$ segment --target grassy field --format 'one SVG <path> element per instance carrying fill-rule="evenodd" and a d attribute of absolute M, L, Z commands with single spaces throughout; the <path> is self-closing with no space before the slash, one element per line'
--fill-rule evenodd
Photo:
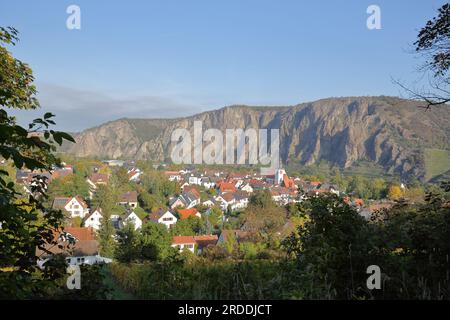
<path fill-rule="evenodd" d="M 426 173 L 425 178 L 427 181 L 449 170 L 450 170 L 450 150 L 432 149 L 425 149 L 425 167 Z"/>

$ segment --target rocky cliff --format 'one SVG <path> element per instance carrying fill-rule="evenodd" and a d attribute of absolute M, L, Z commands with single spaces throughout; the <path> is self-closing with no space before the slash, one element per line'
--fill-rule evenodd
<path fill-rule="evenodd" d="M 204 129 L 215 128 L 222 130 L 229 128 L 255 128 L 280 129 L 280 149 L 282 161 L 295 161 L 305 165 L 316 163 L 325 160 L 342 167 L 349 167 L 361 160 L 371 161 L 380 165 L 388 172 L 421 177 L 424 173 L 424 148 L 450 149 L 450 107 L 446 106 L 425 110 L 419 107 L 420 103 L 392 97 L 346 97 L 344 98 L 331 98 L 294 106 L 266 107 L 232 106 L 179 119 L 122 119 L 86 130 L 76 135 L 77 144 L 64 147 L 64 151 L 79 156 L 88 157 L 93 156 L 110 158 L 167 160 L 170 154 L 170 140 L 172 131 L 178 128 L 193 128 L 193 121 L 202 120 Z"/>

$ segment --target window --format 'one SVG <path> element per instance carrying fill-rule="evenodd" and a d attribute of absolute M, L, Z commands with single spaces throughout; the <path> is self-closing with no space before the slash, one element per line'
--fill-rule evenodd
<path fill-rule="evenodd" d="M 163 221 L 171 221 L 174 219 L 172 218 L 163 218 Z"/>
<path fill-rule="evenodd" d="M 193 244 L 187 244 L 186 247 L 190 249 L 194 248 L 193 247 Z"/>

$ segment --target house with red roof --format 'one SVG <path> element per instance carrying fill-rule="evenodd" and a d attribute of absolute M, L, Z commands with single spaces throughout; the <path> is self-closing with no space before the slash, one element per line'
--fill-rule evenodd
<path fill-rule="evenodd" d="M 76 265 L 87 264 L 91 265 L 97 263 L 108 263 L 112 262 L 112 259 L 101 257 L 99 253 L 99 246 L 98 242 L 95 238 L 95 234 L 93 228 L 67 227 L 63 230 L 59 230 L 53 234 L 54 238 L 52 242 L 44 244 L 42 248 L 36 248 L 36 255 L 38 259 L 37 263 L 40 268 L 44 267 L 45 263 L 51 259 L 54 254 L 61 254 L 65 256 L 66 260 L 69 265 Z"/>
<path fill-rule="evenodd" d="M 217 244 L 218 239 L 217 235 L 200 235 L 196 236 L 174 236 L 172 242 L 171 246 L 178 249 L 181 252 L 185 250 L 188 250 L 194 253 L 200 254 L 204 249 L 210 246 L 213 246 Z M 197 247 L 197 252 L 195 251 Z"/>
<path fill-rule="evenodd" d="M 217 187 L 218 187 L 219 194 L 220 193 L 230 192 L 234 192 L 236 191 L 236 187 L 234 183 L 229 182 L 225 182 L 223 181 L 219 183 Z"/>
<path fill-rule="evenodd" d="M 194 238 L 194 236 L 174 236 L 172 242 L 171 247 L 176 248 L 181 252 L 185 250 L 188 250 L 195 254 L 195 248 L 196 242 Z"/>
<path fill-rule="evenodd" d="M 186 219 L 187 219 L 190 217 L 194 217 L 201 218 L 201 215 L 196 208 L 193 208 L 189 209 L 177 209 L 177 211 L 179 215 L 181 220 Z"/>

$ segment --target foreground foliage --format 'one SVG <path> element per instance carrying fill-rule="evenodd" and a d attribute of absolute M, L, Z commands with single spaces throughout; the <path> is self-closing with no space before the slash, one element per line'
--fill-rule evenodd
<path fill-rule="evenodd" d="M 7 109 L 34 109 L 39 107 L 39 103 L 35 97 L 36 89 L 33 84 L 34 78 L 29 66 L 13 57 L 6 47 L 11 45 L 15 45 L 18 40 L 18 32 L 13 28 L 0 28 L 0 155 L 4 165 L 0 169 L 0 298 L 30 298 L 41 292 L 48 282 L 55 278 L 55 271 L 50 270 L 40 273 L 36 264 L 37 258 L 35 254 L 37 246 L 42 249 L 45 244 L 53 241 L 53 231 L 61 227 L 63 217 L 61 212 L 51 210 L 45 206 L 47 182 L 44 176 L 37 176 L 31 185 L 31 189 L 28 194 L 18 189 L 7 171 L 2 168 L 8 165 L 17 169 L 44 170 L 49 171 L 61 162 L 53 154 L 57 145 L 61 145 L 64 140 L 74 141 L 71 136 L 63 132 L 54 131 L 49 128 L 54 125 L 52 113 L 46 113 L 43 118 L 35 119 L 26 129 L 17 124 L 16 119 L 8 114 Z"/>
<path fill-rule="evenodd" d="M 399 201 L 393 208 L 377 211 L 368 221 L 340 198 L 331 194 L 312 198 L 297 205 L 298 214 L 305 217 L 297 230 L 281 242 L 286 254 L 272 257 L 253 255 L 252 260 L 242 255 L 227 254 L 227 246 L 214 248 L 214 252 L 198 257 L 185 253 L 161 260 L 149 261 L 142 263 L 115 263 L 109 266 L 118 284 L 137 297 L 145 299 L 450 299 L 450 261 L 450 209 L 448 205 L 449 189 L 428 194 L 424 203 L 413 205 Z M 381 289 L 369 290 L 367 286 L 367 267 L 377 265 L 381 270 Z"/>

